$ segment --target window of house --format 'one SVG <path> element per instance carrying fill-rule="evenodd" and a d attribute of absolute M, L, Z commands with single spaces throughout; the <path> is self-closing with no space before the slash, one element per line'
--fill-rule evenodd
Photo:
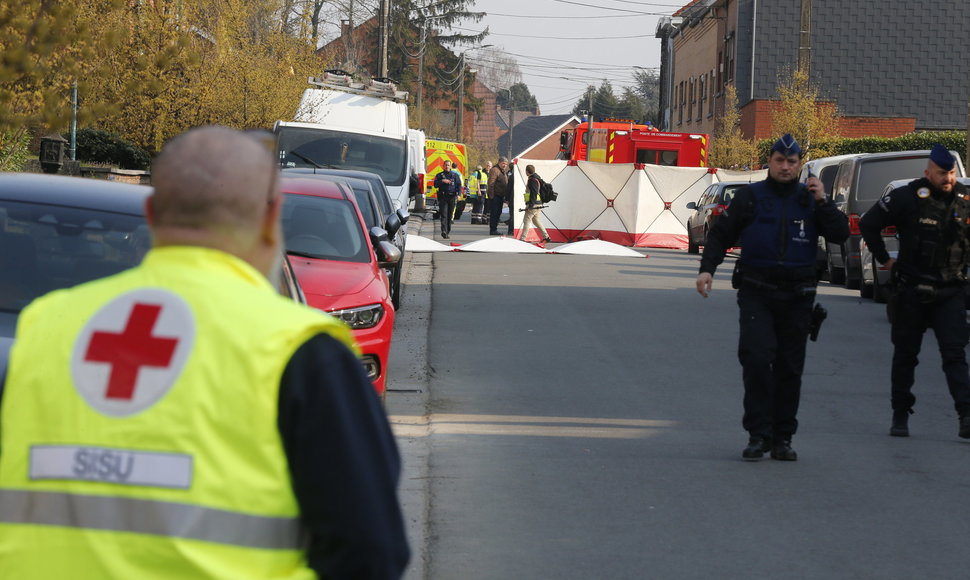
<path fill-rule="evenodd" d="M 716 83 L 714 82 L 715 76 L 715 70 L 713 69 L 709 72 L 710 97 L 708 115 L 708 119 L 714 116 L 716 89 Z"/>
<path fill-rule="evenodd" d="M 687 120 L 689 124 L 692 121 L 695 101 L 695 81 L 692 77 L 689 81 L 688 90 L 688 97 Z"/>
<path fill-rule="evenodd" d="M 735 48 L 735 35 L 733 31 L 728 34 L 725 43 L 725 69 L 724 74 L 726 83 L 734 80 Z"/>
<path fill-rule="evenodd" d="M 697 113 L 697 120 L 699 121 L 702 119 L 703 115 L 704 106 L 707 99 L 707 81 L 708 83 L 707 74 L 700 76 L 699 90 L 700 96 L 698 108 Z"/>

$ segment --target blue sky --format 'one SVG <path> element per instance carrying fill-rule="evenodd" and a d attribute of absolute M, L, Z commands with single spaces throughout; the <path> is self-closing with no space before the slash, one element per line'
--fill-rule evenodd
<path fill-rule="evenodd" d="M 687 2 L 616 0 L 476 0 L 474 10 L 489 13 L 481 22 L 461 24 L 460 31 L 469 34 L 489 27 L 491 35 L 483 42 L 503 49 L 518 62 L 525 82 L 537 99 L 543 114 L 569 113 L 589 83 L 599 87 L 604 78 L 610 80 L 619 95 L 621 87 L 631 85 L 635 67 L 657 70 L 660 64 L 660 40 L 654 37 L 658 18 L 662 15 L 670 15 Z"/>

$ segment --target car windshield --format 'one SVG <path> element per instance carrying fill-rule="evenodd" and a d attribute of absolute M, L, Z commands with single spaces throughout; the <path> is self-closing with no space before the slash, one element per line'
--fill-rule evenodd
<path fill-rule="evenodd" d="M 888 182 L 899 179 L 916 179 L 924 175 L 927 164 L 927 156 L 915 157 L 880 159 L 868 160 L 861 164 L 858 181 L 857 196 L 859 201 L 873 201 L 878 200 Z"/>
<path fill-rule="evenodd" d="M 286 250 L 290 254 L 319 259 L 365 263 L 370 261 L 370 254 L 358 216 L 354 205 L 350 201 L 307 195 L 285 194 L 282 221 Z"/>
<path fill-rule="evenodd" d="M 18 313 L 35 298 L 52 290 L 65 288 L 122 271 L 138 264 L 151 245 L 151 237 L 143 217 L 131 215 L 51 205 L 0 200 L 0 306 L 0 310 Z"/>
<path fill-rule="evenodd" d="M 309 167 L 367 171 L 379 175 L 386 184 L 397 186 L 403 185 L 406 177 L 406 140 L 358 134 L 319 128 L 281 126 L 277 128 L 279 143 L 281 164 L 283 168 L 298 167 Z"/>

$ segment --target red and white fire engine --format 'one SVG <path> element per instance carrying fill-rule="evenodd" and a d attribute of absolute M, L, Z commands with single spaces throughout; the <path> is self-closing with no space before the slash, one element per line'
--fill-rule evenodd
<path fill-rule="evenodd" d="M 572 161 L 583 160 L 610 163 L 630 163 L 688 167 L 706 167 L 709 135 L 698 133 L 683 133 L 661 132 L 652 126 L 639 124 L 627 120 L 607 119 L 603 121 L 582 124 L 561 133 L 559 158 Z"/>

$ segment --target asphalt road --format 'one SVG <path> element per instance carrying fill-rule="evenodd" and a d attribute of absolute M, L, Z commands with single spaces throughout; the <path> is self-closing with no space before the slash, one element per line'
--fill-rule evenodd
<path fill-rule="evenodd" d="M 798 433 L 793 440 L 798 462 L 740 462 L 747 435 L 740 426 L 742 389 L 737 358 L 737 306 L 729 282 L 731 257 L 716 276 L 714 294 L 706 301 L 693 290 L 698 258 L 683 251 L 644 249 L 645 258 L 451 253 L 409 254 L 405 305 L 398 315 L 391 355 L 388 406 L 406 465 L 401 490 L 414 555 L 407 579 L 543 579 L 968 578 L 970 570 L 965 550 L 970 527 L 967 493 L 970 486 L 970 443 L 956 438 L 957 418 L 943 380 L 935 338 L 927 336 L 917 375 L 917 404 L 909 439 L 889 438 L 888 374 L 891 351 L 883 306 L 859 299 L 858 292 L 821 285 L 819 301 L 830 311 L 818 342 L 809 344 Z M 462 243 L 485 236 L 488 226 L 471 226 L 465 217 L 446 242 Z M 437 239 L 437 226 L 428 220 L 419 231 Z"/>

